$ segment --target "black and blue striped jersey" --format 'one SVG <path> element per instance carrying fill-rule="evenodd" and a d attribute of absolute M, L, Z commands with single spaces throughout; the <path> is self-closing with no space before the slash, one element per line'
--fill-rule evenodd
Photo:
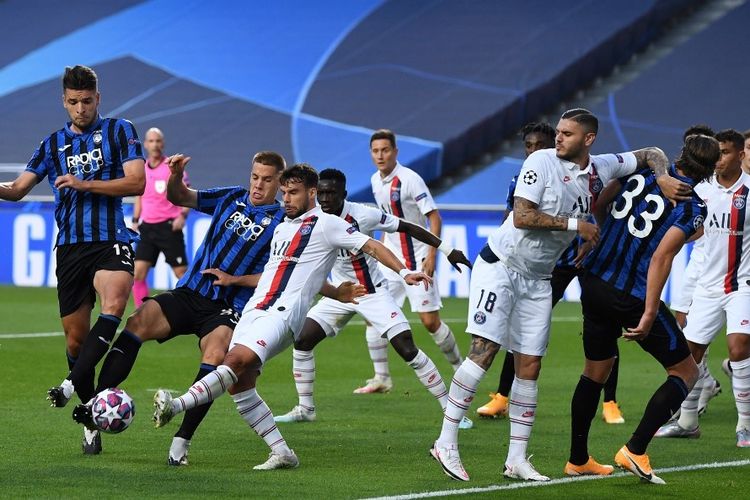
<path fill-rule="evenodd" d="M 691 200 L 678 203 L 676 207 L 661 193 L 652 170 L 645 168 L 618 180 L 623 184 L 603 225 L 599 243 L 587 257 L 584 264 L 588 271 L 620 290 L 639 298 L 645 300 L 648 269 L 651 258 L 667 231 L 674 226 L 686 233 L 686 240 L 701 227 L 706 217 L 706 205 L 694 192 Z M 678 175 L 673 166 L 670 175 L 692 186 L 697 184 L 692 179 Z"/>
<path fill-rule="evenodd" d="M 198 191 L 197 210 L 212 216 L 211 222 L 204 239 L 186 273 L 177 283 L 177 287 L 186 287 L 210 299 L 227 301 L 237 312 L 242 310 L 254 291 L 251 287 L 215 286 L 211 275 L 201 274 L 201 270 L 209 268 L 217 268 L 231 275 L 248 275 L 261 273 L 270 256 L 270 244 L 275 228 L 284 219 L 285 213 L 278 201 L 270 205 L 254 206 L 250 201 L 247 189 L 237 186 L 202 190 Z"/>
<path fill-rule="evenodd" d="M 83 180 L 112 180 L 124 177 L 123 165 L 132 160 L 143 159 L 143 149 L 134 126 L 128 120 L 99 117 L 88 129 L 79 134 L 71 130 L 69 123 L 43 140 L 26 166 L 26 170 L 35 174 L 40 181 L 47 176 L 55 197 L 55 219 L 59 230 L 56 245 L 90 242 L 111 241 L 130 242 L 134 237 L 125 224 L 122 209 L 122 198 L 67 189 L 59 190 L 54 185 L 57 178 L 69 173 Z"/>

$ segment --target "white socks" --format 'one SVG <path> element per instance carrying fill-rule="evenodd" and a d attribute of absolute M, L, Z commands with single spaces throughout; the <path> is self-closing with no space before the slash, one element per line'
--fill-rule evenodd
<path fill-rule="evenodd" d="M 232 396 L 237 406 L 237 409 L 243 419 L 266 443 L 270 447 L 272 451 L 277 451 L 283 455 L 290 455 L 291 453 L 285 441 L 277 427 L 270 409 L 264 401 L 257 393 L 256 389 L 253 388 L 236 394 Z"/>
<path fill-rule="evenodd" d="M 449 391 L 448 402 L 444 412 L 444 417 L 442 429 L 438 441 L 441 446 L 457 445 L 458 431 L 458 426 L 462 419 L 465 415 L 475 395 L 476 389 L 486 372 L 478 365 L 469 359 L 465 359 L 458 369 L 455 373 Z"/>
<path fill-rule="evenodd" d="M 436 332 L 430 334 L 435 342 L 443 353 L 445 357 L 452 366 L 455 372 L 458 368 L 462 361 L 458 347 L 453 333 L 447 325 L 447 324 L 441 321 L 440 326 Z"/>
<path fill-rule="evenodd" d="M 707 377 L 705 358 L 698 364 L 699 373 L 698 378 L 693 388 L 681 405 L 680 414 L 678 423 L 681 428 L 688 430 L 692 430 L 699 426 L 699 415 L 698 415 L 700 395 Z"/>
<path fill-rule="evenodd" d="M 526 461 L 526 452 L 536 413 L 538 388 L 536 380 L 526 380 L 515 377 L 512 386 L 509 401 L 510 439 L 506 464 L 513 465 Z"/>
<path fill-rule="evenodd" d="M 368 325 L 365 332 L 368 349 L 374 368 L 375 376 L 382 380 L 390 377 L 388 361 L 388 340 L 382 337 L 380 333 L 373 326 Z"/>
<path fill-rule="evenodd" d="M 298 396 L 299 401 L 298 405 L 308 411 L 314 411 L 315 408 L 313 396 L 313 389 L 315 378 L 315 363 L 313 351 L 302 351 L 295 349 L 293 351 L 293 375 Z"/>
<path fill-rule="evenodd" d="M 732 375 L 732 387 L 738 414 L 737 431 L 744 428 L 750 430 L 750 358 L 740 361 L 731 361 Z"/>
<path fill-rule="evenodd" d="M 419 380 L 427 389 L 439 402 L 444 412 L 447 404 L 448 392 L 443 380 L 434 363 L 423 351 L 419 350 L 417 354 L 412 360 L 408 362 L 408 365 L 413 368 Z"/>
<path fill-rule="evenodd" d="M 225 365 L 220 365 L 213 371 L 193 384 L 186 393 L 172 401 L 173 414 L 183 412 L 214 400 L 227 391 L 228 387 L 237 382 L 237 377 L 231 368 Z"/>

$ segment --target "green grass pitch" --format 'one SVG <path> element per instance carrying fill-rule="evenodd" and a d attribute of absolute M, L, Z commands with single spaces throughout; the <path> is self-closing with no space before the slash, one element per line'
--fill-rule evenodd
<path fill-rule="evenodd" d="M 474 411 L 496 387 L 501 361 L 499 357 L 480 386 L 469 416 L 475 419 L 475 429 L 460 432 L 461 455 L 472 480 L 465 484 L 450 480 L 428 456 L 428 448 L 441 431 L 440 407 L 392 350 L 389 354 L 395 387 L 391 393 L 382 395 L 353 395 L 351 391 L 372 374 L 361 324 L 349 326 L 338 338 L 323 342 L 316 351 L 317 377 L 315 388 L 318 422 L 301 424 L 280 424 L 284 436 L 301 460 L 299 469 L 267 472 L 252 471 L 252 466 L 266 460 L 267 447 L 238 416 L 229 397 L 218 400 L 194 438 L 188 467 L 171 468 L 166 465 L 167 450 L 177 424 L 156 430 L 151 423 L 151 397 L 158 386 L 183 391 L 191 384 L 200 359 L 195 337 L 181 337 L 163 345 L 145 344 L 132 374 L 123 386 L 136 401 L 136 419 L 124 434 L 103 436 L 104 452 L 98 456 L 83 456 L 80 449 L 82 429 L 70 419 L 71 408 L 48 408 L 44 393 L 66 374 L 63 336 L 12 338 L 8 334 L 60 331 L 55 290 L 0 287 L 0 354 L 3 375 L 0 387 L 0 490 L 5 498 L 32 497 L 82 498 L 95 497 L 245 497 L 356 498 L 452 490 L 514 484 L 501 476 L 507 448 L 509 425 L 507 420 L 479 420 Z M 569 401 L 583 365 L 579 304 L 562 304 L 555 309 L 551 344 L 541 373 L 538 413 L 529 448 L 538 471 L 559 479 L 569 451 Z M 750 469 L 748 465 L 665 473 L 666 486 L 642 484 L 633 476 L 547 485 L 513 491 L 512 496 L 560 498 L 601 498 L 632 494 L 674 498 L 745 497 Z M 656 469 L 749 459 L 750 450 L 735 448 L 736 412 L 728 381 L 719 368 L 727 347 L 720 336 L 710 355 L 710 367 L 724 389 L 701 419 L 702 437 L 698 440 L 655 440 L 648 451 Z M 619 398 L 626 422 L 623 426 L 604 425 L 598 414 L 591 431 L 590 451 L 600 462 L 609 463 L 633 430 L 651 393 L 666 378 L 660 366 L 634 344 L 622 342 Z M 285 413 L 297 402 L 291 374 L 291 350 L 270 361 L 257 388 L 275 414 Z M 447 299 L 442 314 L 455 333 L 464 354 L 470 339 L 465 333 L 466 300 Z M 418 321 L 412 321 L 416 343 L 435 361 L 449 385 L 451 369 Z M 508 494 L 496 491 L 470 495 L 490 498 Z"/>

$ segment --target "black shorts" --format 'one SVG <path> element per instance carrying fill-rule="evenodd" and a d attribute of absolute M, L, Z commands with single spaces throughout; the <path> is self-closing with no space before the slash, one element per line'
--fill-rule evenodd
<path fill-rule="evenodd" d="M 211 300 L 188 288 L 182 287 L 156 295 L 149 300 L 155 300 L 160 306 L 171 328 L 168 338 L 157 340 L 161 343 L 177 336 L 194 334 L 201 338 L 220 326 L 227 326 L 233 331 L 239 319 L 239 313 L 224 301 Z"/>
<path fill-rule="evenodd" d="M 172 220 L 153 224 L 147 223 L 143 223 L 139 224 L 140 240 L 136 245 L 135 260 L 141 260 L 150 262 L 152 266 L 155 264 L 160 253 L 164 253 L 167 264 L 173 267 L 187 265 L 187 258 L 183 231 L 172 231 Z"/>
<path fill-rule="evenodd" d="M 646 304 L 643 300 L 621 291 L 596 276 L 587 273 L 581 278 L 582 290 L 581 299 L 584 319 L 583 326 L 583 335 L 584 351 L 587 359 L 597 361 L 609 359 L 617 355 L 617 339 L 621 336 L 623 328 L 635 328 L 639 323 Z M 662 301 L 651 331 L 645 339 L 637 343 L 666 368 L 683 361 L 690 353 L 685 337 L 668 307 Z"/>
<path fill-rule="evenodd" d="M 567 287 L 571 283 L 574 278 L 583 276 L 584 271 L 582 268 L 570 267 L 555 267 L 552 273 L 551 281 L 552 295 L 552 303 L 553 307 L 561 300 Z"/>
<path fill-rule="evenodd" d="M 123 271 L 133 274 L 134 266 L 132 246 L 128 243 L 110 241 L 104 242 L 78 243 L 58 246 L 56 250 L 56 274 L 58 282 L 57 286 L 60 316 L 63 317 L 75 312 L 86 300 L 93 305 L 96 299 L 95 290 L 93 282 L 95 273 L 100 270 Z"/>

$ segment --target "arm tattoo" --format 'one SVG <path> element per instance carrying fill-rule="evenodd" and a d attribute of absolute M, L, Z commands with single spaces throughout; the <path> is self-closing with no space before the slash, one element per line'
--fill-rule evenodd
<path fill-rule="evenodd" d="M 515 196 L 513 210 L 513 222 L 515 226 L 520 229 L 547 229 L 564 231 L 567 230 L 567 224 L 568 218 L 548 215 L 540 211 L 537 205 L 527 199 Z"/>
<path fill-rule="evenodd" d="M 500 345 L 487 339 L 474 335 L 473 334 L 471 348 L 468 357 L 474 362 L 479 365 L 482 369 L 487 370 L 491 365 L 496 355 L 500 348 Z"/>
<path fill-rule="evenodd" d="M 659 147 L 650 147 L 631 152 L 635 155 L 637 162 L 637 168 L 643 168 L 647 166 L 653 170 L 656 177 L 658 177 L 667 174 L 670 162 L 665 153 Z"/>

